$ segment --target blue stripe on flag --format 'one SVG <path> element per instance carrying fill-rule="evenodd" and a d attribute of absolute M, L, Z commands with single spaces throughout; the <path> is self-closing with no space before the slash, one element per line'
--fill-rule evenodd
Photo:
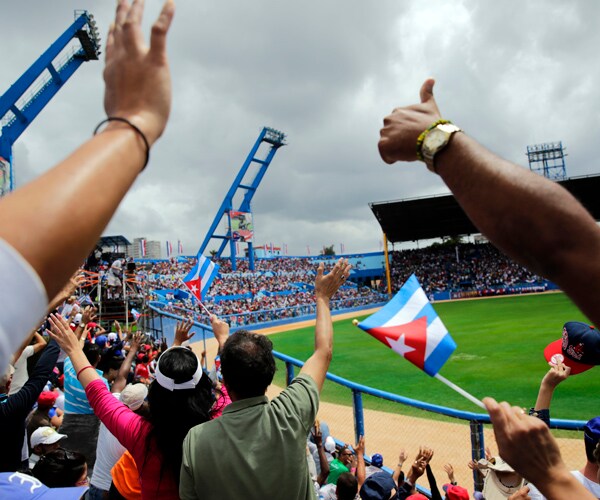
<path fill-rule="evenodd" d="M 359 325 L 364 331 L 385 325 L 408 303 L 415 293 L 422 289 L 415 275 L 412 274 L 396 295 L 380 310 L 364 320 Z M 406 322 L 412 321 L 416 316 Z"/>
<path fill-rule="evenodd" d="M 438 316 L 431 303 L 427 302 L 421 310 L 416 316 L 416 318 L 420 318 L 426 315 L 427 319 L 427 325 L 429 326 Z"/>
<path fill-rule="evenodd" d="M 431 354 L 425 361 L 424 367 L 424 371 L 431 376 L 436 375 L 441 368 L 452 354 L 457 346 L 450 334 L 447 334 L 438 345 Z"/>

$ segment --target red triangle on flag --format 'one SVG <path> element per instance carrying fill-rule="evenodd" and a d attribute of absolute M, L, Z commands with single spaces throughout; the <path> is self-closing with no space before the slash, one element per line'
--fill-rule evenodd
<path fill-rule="evenodd" d="M 201 280 L 199 277 L 196 279 L 191 280 L 183 283 L 185 283 L 185 284 L 196 297 L 199 300 L 201 300 Z"/>
<path fill-rule="evenodd" d="M 367 332 L 381 342 L 389 347 L 415 365 L 423 370 L 424 366 L 426 346 L 427 342 L 427 318 L 424 316 L 409 323 L 395 326 L 387 326 L 377 327 L 367 330 Z"/>

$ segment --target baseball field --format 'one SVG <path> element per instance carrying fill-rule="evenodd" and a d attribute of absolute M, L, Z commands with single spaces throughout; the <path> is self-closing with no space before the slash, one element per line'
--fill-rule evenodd
<path fill-rule="evenodd" d="M 542 294 L 435 303 L 434 307 L 457 344 L 457 349 L 440 371 L 443 376 L 479 398 L 490 396 L 527 408 L 534 404 L 540 381 L 548 367 L 542 353 L 547 344 L 561 337 L 563 323 L 570 320 L 587 321 L 583 315 L 563 293 L 546 293 Z M 351 323 L 353 318 L 361 319 L 365 316 L 354 316 L 334 322 L 334 354 L 330 372 L 361 384 L 434 404 L 476 412 L 481 412 L 479 408 L 437 380 L 430 377 Z M 552 406 L 552 415 L 556 418 L 587 420 L 598 413 L 595 396 L 600 390 L 600 379 L 595 368 L 570 378 L 559 387 Z M 304 361 L 312 352 L 314 330 L 313 326 L 270 335 L 276 350 Z M 368 396 L 364 402 L 366 408 L 423 417 L 423 412 Z M 327 382 L 321 400 L 344 405 L 351 405 L 348 389 Z M 275 383 L 284 387 L 285 368 L 280 362 Z"/>

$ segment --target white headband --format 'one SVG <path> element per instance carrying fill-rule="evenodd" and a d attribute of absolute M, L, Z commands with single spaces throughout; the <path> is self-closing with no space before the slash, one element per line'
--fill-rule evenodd
<path fill-rule="evenodd" d="M 165 353 L 173 349 L 185 349 L 189 351 L 187 348 L 179 346 L 173 346 L 165 351 L 160 357 L 155 370 L 155 378 L 159 385 L 170 391 L 188 389 L 194 389 L 202 377 L 203 371 L 200 362 L 196 355 L 197 365 L 197 369 L 192 378 L 193 379 L 180 383 L 175 383 L 174 379 L 168 377 L 161 373 L 160 368 L 160 362 Z"/>

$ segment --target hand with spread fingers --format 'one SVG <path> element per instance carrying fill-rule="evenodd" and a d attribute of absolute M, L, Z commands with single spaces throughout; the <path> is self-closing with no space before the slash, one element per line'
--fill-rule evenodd
<path fill-rule="evenodd" d="M 340 258 L 336 263 L 333 268 L 328 274 L 324 275 L 324 266 L 323 262 L 320 263 L 317 270 L 317 274 L 315 282 L 315 294 L 317 298 L 325 298 L 329 301 L 350 275 L 351 265 L 349 264 L 347 259 Z"/>
<path fill-rule="evenodd" d="M 107 116 L 125 118 L 140 128 L 151 145 L 162 135 L 171 109 L 171 81 L 166 52 L 166 43 L 167 35 L 175 10 L 173 0 L 166 1 L 158 18 L 153 25 L 150 40 L 150 46 L 146 44 L 142 30 L 143 0 L 133 0 L 131 6 L 127 0 L 118 0 L 116 16 L 108 34 L 104 75 L 106 86 L 104 104 Z M 118 122 L 111 122 L 107 128 L 124 126 Z"/>
<path fill-rule="evenodd" d="M 185 342 L 191 339 L 195 335 L 195 331 L 190 333 L 190 330 L 194 324 L 193 320 L 185 320 L 183 321 L 177 322 L 175 332 L 175 337 L 174 341 L 173 346 L 181 346 Z"/>
<path fill-rule="evenodd" d="M 68 322 L 59 314 L 51 314 L 48 318 L 51 326 L 51 330 L 48 330 L 50 337 L 56 341 L 65 352 L 70 357 L 72 353 L 81 349 L 79 340 L 71 329 Z"/>

